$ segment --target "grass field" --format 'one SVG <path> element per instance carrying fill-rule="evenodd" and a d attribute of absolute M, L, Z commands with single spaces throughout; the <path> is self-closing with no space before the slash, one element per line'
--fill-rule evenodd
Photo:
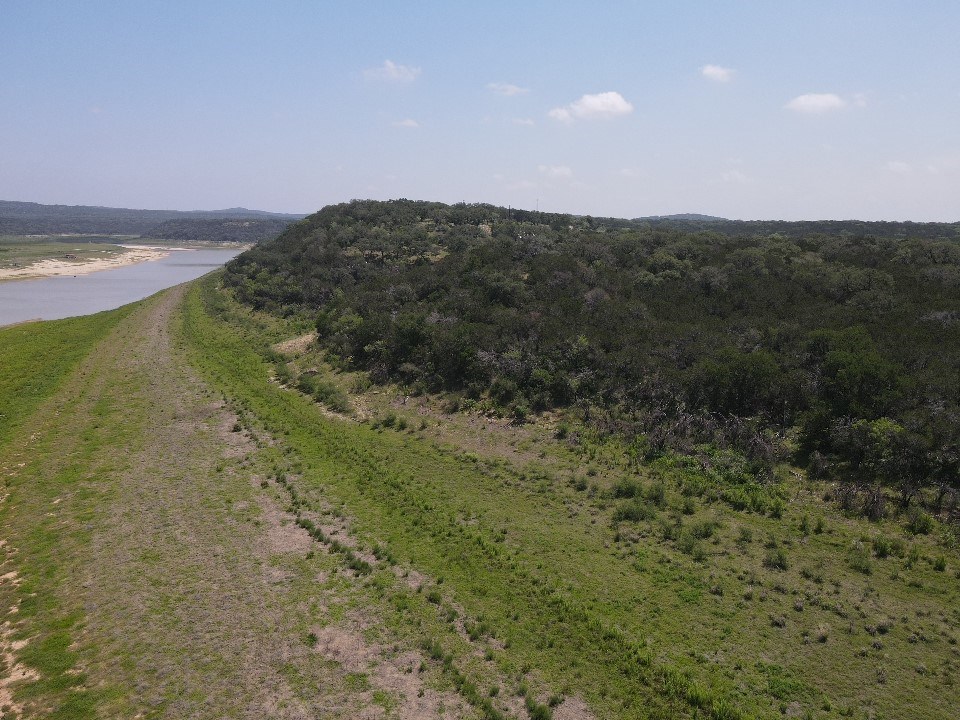
<path fill-rule="evenodd" d="M 467 409 L 450 415 L 442 398 L 412 397 L 330 369 L 306 337 L 309 327 L 250 313 L 217 289 L 215 276 L 111 314 L 0 331 L 0 413 L 0 471 L 5 487 L 0 519 L 4 544 L 0 607 L 9 607 L 0 654 L 0 710 L 10 717 L 340 717 L 617 718 L 675 717 L 954 718 L 960 713 L 957 673 L 960 621 L 960 567 L 955 536 L 933 519 L 894 517 L 875 523 L 845 516 L 825 497 L 831 491 L 782 467 L 774 487 L 743 486 L 720 453 L 709 469 L 678 456 L 644 464 L 633 449 L 589 434 L 553 415 L 520 426 Z"/>
<path fill-rule="evenodd" d="M 355 532 L 367 548 L 383 547 L 398 561 L 434 579 L 446 603 L 448 598 L 510 648 L 493 653 L 493 664 L 518 687 L 524 683 L 545 698 L 555 693 L 578 695 L 601 716 L 694 715 L 706 709 L 713 716 L 807 714 L 815 717 L 898 716 L 907 706 L 923 717 L 955 717 L 958 564 L 951 536 L 940 529 L 915 536 L 898 519 L 872 524 L 846 517 L 822 499 L 827 489 L 795 478 L 783 467 L 784 482 L 750 507 L 751 487 L 724 492 L 722 466 L 709 473 L 671 457 L 648 466 L 635 462 L 628 449 L 582 437 L 577 444 L 557 439 L 549 427 L 514 428 L 444 416 L 423 404 L 383 403 L 383 394 L 356 399 L 367 422 L 334 421 L 306 405 L 308 398 L 267 381 L 268 374 L 287 376 L 297 385 L 298 364 L 249 349 L 283 334 L 264 319 L 246 316 L 207 288 L 207 304 L 247 333 L 247 338 L 201 313 L 195 294 L 191 323 L 207 323 L 191 334 L 209 345 L 204 362 L 212 377 L 293 450 L 302 466 L 298 500 L 310 508 L 313 495 L 353 516 Z M 326 374 L 318 357 L 305 357 L 299 367 Z M 345 391 L 357 382 L 328 375 L 325 382 Z"/>

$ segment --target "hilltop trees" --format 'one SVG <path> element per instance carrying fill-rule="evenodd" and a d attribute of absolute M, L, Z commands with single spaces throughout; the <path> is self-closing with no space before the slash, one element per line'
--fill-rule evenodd
<path fill-rule="evenodd" d="M 643 441 L 649 452 L 701 453 L 706 446 L 721 446 L 742 454 L 758 474 L 785 453 L 863 488 L 893 488 L 905 506 L 933 485 L 942 504 L 957 488 L 957 451 L 960 426 L 960 242 L 953 239 L 899 239 L 813 233 L 741 238 L 712 231 L 688 233 L 671 226 L 524 212 L 484 205 L 359 201 L 324 209 L 230 263 L 226 280 L 240 299 L 257 308 L 314 316 L 322 344 L 336 363 L 368 370 L 375 381 L 393 379 L 419 390 L 456 392 L 518 415 L 554 407 L 572 407 L 597 427 Z"/>

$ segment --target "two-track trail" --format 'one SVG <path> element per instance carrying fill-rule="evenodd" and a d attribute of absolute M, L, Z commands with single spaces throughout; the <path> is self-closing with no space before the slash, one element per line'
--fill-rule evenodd
<path fill-rule="evenodd" d="M 266 442 L 239 431 L 234 414 L 191 370 L 171 328 L 184 287 L 155 296 L 122 320 L 25 424 L 16 441 L 0 451 L 0 469 L 8 484 L 1 514 L 3 546 L 0 590 L 3 651 L 0 655 L 0 717 L 312 718 L 317 717 L 435 717 L 457 712 L 457 700 L 428 687 L 407 667 L 419 659 L 392 652 L 393 661 L 363 637 L 356 618 L 342 611 L 316 562 L 304 559 L 323 552 L 282 508 L 279 493 L 266 483 L 256 457 Z M 371 697 L 390 697 L 392 702 L 371 703 Z M 341 583 L 354 581 L 349 573 L 340 573 Z M 323 614 L 333 606 L 336 617 Z"/>

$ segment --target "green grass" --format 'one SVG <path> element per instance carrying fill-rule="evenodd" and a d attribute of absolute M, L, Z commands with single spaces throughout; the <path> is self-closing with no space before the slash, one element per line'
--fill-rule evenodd
<path fill-rule="evenodd" d="M 381 647 L 419 648 L 428 686 L 457 692 L 477 718 L 506 716 L 505 698 L 516 698 L 528 717 L 546 717 L 563 696 L 580 696 L 601 717 L 781 717 L 786 713 L 818 717 L 955 717 L 960 609 L 957 550 L 933 518 L 893 518 L 874 523 L 846 516 L 823 499 L 826 487 L 794 479 L 730 493 L 718 471 L 677 455 L 643 463 L 625 444 L 571 427 L 558 434 L 550 424 L 471 430 L 472 415 L 422 416 L 381 394 L 346 398 L 371 403 L 369 422 L 331 419 L 315 396 L 274 382 L 278 359 L 269 346 L 304 331 L 304 327 L 249 312 L 217 290 L 215 277 L 195 284 L 182 307 L 177 339 L 209 382 L 229 399 L 241 430 L 257 440 L 256 488 L 274 495 L 314 538 L 316 552 L 285 561 L 296 607 L 310 607 L 326 592 L 323 617 L 297 626 L 297 644 L 309 648 L 319 626 L 366 614 L 373 620 L 365 634 Z M 12 501 L 0 504 L 0 525 L 15 538 L 23 586 L 0 588 L 3 603 L 18 596 L 27 644 L 18 659 L 41 671 L 42 681 L 21 688 L 19 697 L 43 699 L 52 717 L 85 718 L 124 706 L 125 687 L 86 688 L 76 668 L 107 650 L 84 646 L 85 609 L 71 603 L 70 589 L 85 569 L 74 566 L 109 491 L 95 480 L 110 476 L 124 457 L 113 450 L 138 446 L 150 411 L 130 377 L 109 377 L 110 393 L 87 385 L 80 362 L 131 310 L 0 330 L 1 398 L 0 465 Z M 348 676 L 330 682 L 389 710 L 396 700 L 369 676 Z M 318 365 L 327 400 L 367 384 L 333 373 L 311 355 L 304 362 Z M 311 665 L 290 665 L 284 672 L 290 683 L 313 686 Z M 49 513 L 54 499 L 69 496 L 70 515 Z M 347 519 L 351 537 L 321 529 Z M 31 439 L 38 422 L 58 429 Z M 157 555 L 140 553 L 139 562 L 155 563 Z M 867 563 L 869 574 L 851 567 L 850 561 Z"/>
<path fill-rule="evenodd" d="M 745 487 L 729 501 L 719 479 L 680 459 L 641 464 L 614 441 L 589 439 L 572 452 L 565 443 L 539 438 L 530 445 L 543 459 L 533 472 L 495 454 L 448 448 L 378 419 L 370 425 L 326 419 L 309 398 L 269 383 L 268 353 L 255 350 L 285 337 L 284 324 L 236 307 L 207 280 L 189 295 L 183 331 L 207 377 L 284 444 L 300 468 L 301 501 L 307 508 L 333 502 L 354 519 L 353 531 L 367 548 L 380 547 L 404 566 L 445 581 L 421 594 L 440 614 L 449 601 L 461 608 L 468 623 L 482 617 L 506 648 L 495 654 L 497 669 L 507 677 L 521 677 L 546 693 L 554 689 L 580 696 L 601 713 L 634 718 L 651 714 L 777 717 L 790 703 L 798 703 L 816 717 L 837 717 L 845 707 L 896 714 L 908 707 L 929 717 L 953 717 L 959 705 L 946 690 L 955 680 L 955 638 L 960 621 L 956 578 L 936 568 L 954 566 L 955 550 L 944 550 L 936 532 L 914 537 L 897 521 L 883 521 L 880 529 L 901 543 L 920 543 L 932 562 L 912 564 L 894 555 L 872 559 L 872 575 L 847 570 L 844 560 L 849 548 L 874 525 L 845 516 L 821 500 L 816 485 Z M 883 618 L 896 618 L 883 653 L 856 654 L 869 637 L 865 627 Z M 423 630 L 398 617 L 395 630 L 415 638 Z M 920 661 L 939 670 L 921 676 L 913 669 Z M 759 658 L 778 672 L 772 690 L 770 671 L 756 666 Z M 587 466 L 590 487 L 575 481 Z M 877 683 L 877 663 L 886 667 L 884 683 Z M 770 624 L 772 615 L 786 618 L 782 628 Z"/>
<path fill-rule="evenodd" d="M 18 653 L 18 661 L 39 674 L 39 679 L 20 688 L 15 699 L 36 702 L 48 709 L 47 717 L 70 719 L 93 718 L 96 704 L 116 692 L 113 687 L 84 688 L 85 674 L 76 671 L 79 654 L 74 646 L 83 628 L 84 612 L 69 601 L 69 588 L 80 569 L 68 563 L 74 549 L 86 543 L 100 491 L 89 485 L 90 474 L 102 469 L 92 459 L 106 442 L 122 442 L 132 429 L 129 425 L 109 426 L 107 421 L 114 409 L 110 402 L 82 383 L 66 385 L 90 351 L 140 304 L 87 317 L 17 326 L 0 331 L 0 362 L 5 372 L 0 378 L 0 405 L 4 415 L 0 429 L 0 465 L 7 502 L 0 504 L 0 529 L 15 549 L 15 568 L 22 580 L 20 587 L 0 586 L 0 600 L 5 608 L 18 602 L 17 634 L 30 642 Z M 46 433 L 52 419 L 73 417 L 76 412 L 84 419 L 64 433 Z M 55 503 L 72 494 L 78 513 L 65 519 L 50 511 Z M 34 426 L 34 415 L 43 411 L 46 415 Z"/>
<path fill-rule="evenodd" d="M 41 403 L 55 392 L 62 381 L 89 352 L 91 348 L 136 307 L 135 303 L 117 310 L 71 319 L 27 324 L 0 329 L 0 449 L 12 438 L 19 427 Z"/>

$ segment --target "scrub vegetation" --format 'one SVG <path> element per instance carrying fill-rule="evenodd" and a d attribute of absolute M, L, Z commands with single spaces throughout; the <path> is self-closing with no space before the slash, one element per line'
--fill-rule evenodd
<path fill-rule="evenodd" d="M 111 314 L 0 330 L 0 357 L 19 379 L 0 383 L 2 408 L 16 408 L 0 436 L 2 571 L 4 713 L 11 717 L 156 717 L 653 718 L 956 718 L 960 620 L 960 563 L 948 453 L 956 395 L 952 335 L 905 319 L 899 346 L 878 317 L 827 296 L 821 285 L 859 268 L 895 278 L 885 287 L 898 314 L 955 311 L 949 261 L 915 266 L 915 288 L 890 270 L 885 249 L 865 266 L 826 256 L 872 245 L 865 239 L 728 238 L 607 224 L 592 219 L 402 202 L 360 203 L 324 210 L 215 275 Z M 796 265 L 817 267 L 789 313 L 767 286 L 802 287 Z M 712 295 L 694 275 L 715 267 L 737 290 Z M 904 485 L 900 438 L 915 442 L 913 486 Z M 953 240 L 900 241 L 920 253 Z M 856 378 L 875 371 L 883 401 Z M 772 258 L 781 251 L 794 258 L 774 273 Z M 45 376 L 45 353 L 65 358 Z"/>

